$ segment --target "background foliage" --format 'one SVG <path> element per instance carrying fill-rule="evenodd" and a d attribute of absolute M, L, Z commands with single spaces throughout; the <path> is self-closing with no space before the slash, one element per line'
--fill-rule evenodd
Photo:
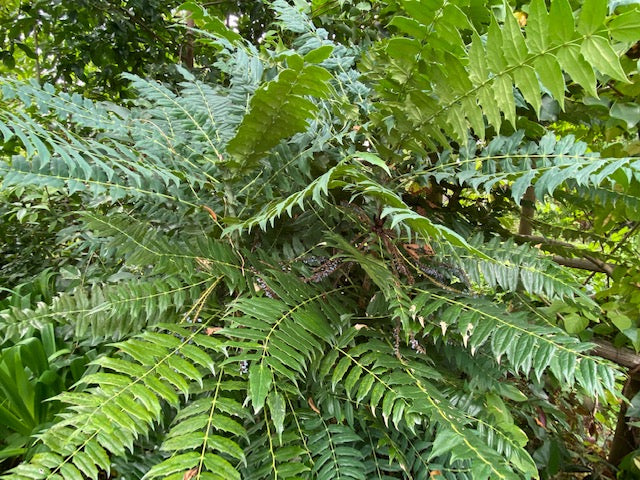
<path fill-rule="evenodd" d="M 13 26 L 5 31 L 0 116 L 3 264 L 0 274 L 0 419 L 10 432 L 0 452 L 6 479 L 144 478 L 320 478 L 557 478 L 579 471 L 600 479 L 637 475 L 635 445 L 627 445 L 638 413 L 634 375 L 596 355 L 618 346 L 638 350 L 637 291 L 638 160 L 636 43 L 640 26 L 638 5 L 597 0 L 518 3 L 414 0 L 376 2 L 302 1 L 185 3 L 107 2 L 98 4 L 66 1 L 7 4 L 1 22 Z"/>

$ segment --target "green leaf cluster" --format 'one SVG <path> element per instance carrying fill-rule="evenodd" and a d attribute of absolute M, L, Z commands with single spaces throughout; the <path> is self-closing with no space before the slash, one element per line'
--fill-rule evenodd
<path fill-rule="evenodd" d="M 548 305 L 564 301 L 581 319 L 596 319 L 600 306 L 576 274 L 530 243 L 537 237 L 512 233 L 512 223 L 530 192 L 551 211 L 561 202 L 635 206 L 638 162 L 629 156 L 612 158 L 569 136 L 502 131 L 536 119 L 547 97 L 568 109 L 572 88 L 598 95 L 596 79 L 625 82 L 632 69 L 615 52 L 634 40 L 638 9 L 609 14 L 605 2 L 586 0 L 575 13 L 566 0 L 530 2 L 526 25 L 521 27 L 508 3 L 498 8 L 466 2 L 404 0 L 387 4 L 388 33 L 373 44 L 341 42 L 320 24 L 319 3 L 274 1 L 273 13 L 282 32 L 269 34 L 259 49 L 213 21 L 201 36 L 218 54 L 219 77 L 206 80 L 180 67 L 181 83 L 173 86 L 131 75 L 125 77 L 138 95 L 129 105 L 115 105 L 57 91 L 55 86 L 3 79 L 0 144 L 13 152 L 0 158 L 1 190 L 54 188 L 74 199 L 77 236 L 61 236 L 60 245 L 71 242 L 83 259 L 60 273 L 55 292 L 36 304 L 15 294 L 0 306 L 0 329 L 7 346 L 0 356 L 18 372 L 40 371 L 17 355 L 33 343 L 33 329 L 55 324 L 55 334 L 93 358 L 75 384 L 43 395 L 64 407 L 37 435 L 37 446 L 6 473 L 5 478 L 71 480 L 119 475 L 150 479 L 377 478 L 517 479 L 543 477 L 542 450 L 574 433 L 554 400 L 589 394 L 605 402 L 616 397 L 617 370 L 591 353 L 593 345 Z M 594 248 L 555 240 L 555 246 L 579 255 Z M 531 418 L 548 418 L 554 426 L 541 432 Z M 604 240 L 607 250 L 592 257 L 604 263 L 614 247 Z M 17 389 L 27 391 L 31 380 L 23 374 Z M 358 16 L 372 11 L 361 1 Z M 193 8 L 200 20 L 206 10 Z"/>

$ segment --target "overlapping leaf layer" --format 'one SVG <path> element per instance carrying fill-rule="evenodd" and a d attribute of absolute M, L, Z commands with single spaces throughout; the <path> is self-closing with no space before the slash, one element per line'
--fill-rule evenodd
<path fill-rule="evenodd" d="M 32 185 L 81 195 L 83 210 L 77 217 L 96 256 L 115 263 L 126 278 L 72 288 L 33 308 L 12 307 L 0 313 L 0 329 L 5 339 L 17 341 L 34 328 L 53 323 L 60 335 L 84 345 L 104 347 L 74 389 L 56 397 L 66 406 L 53 424 L 38 434 L 38 452 L 6 474 L 8 479 L 99 479 L 123 459 L 144 456 L 146 441 L 156 441 L 154 455 L 142 460 L 145 479 L 378 478 L 516 479 L 540 477 L 528 438 L 527 419 L 546 407 L 540 393 L 546 380 L 601 396 L 615 390 L 615 372 L 608 363 L 589 354 L 592 345 L 568 334 L 542 307 L 557 299 L 596 312 L 597 306 L 570 272 L 539 252 L 462 213 L 447 218 L 441 205 L 413 202 L 411 188 L 445 184 L 480 196 L 496 191 L 517 205 L 531 185 L 538 199 L 560 194 L 613 196 L 640 179 L 637 159 L 599 157 L 579 142 L 548 133 L 533 142 L 520 133 L 498 135 L 505 122 L 518 127 L 520 107 L 539 113 L 544 95 L 563 105 L 568 81 L 597 96 L 596 78 L 628 79 L 618 59 L 618 42 L 635 42 L 640 23 L 638 9 L 609 17 L 605 1 L 587 0 L 576 13 L 566 0 L 530 2 L 526 26 L 521 26 L 508 5 L 498 17 L 488 6 L 462 1 L 402 0 L 389 22 L 390 36 L 369 48 L 339 44 L 332 34 L 312 22 L 310 10 L 278 0 L 272 3 L 281 27 L 295 37 L 291 48 L 257 49 L 229 35 L 208 34 L 220 51 L 221 83 L 204 83 L 183 69 L 184 82 L 176 88 L 129 76 L 138 97 L 128 109 L 59 93 L 52 87 L 3 80 L 0 131 L 4 143 L 19 142 L 16 155 L 0 160 L 3 189 Z M 410 172 L 402 170 L 406 157 L 416 164 Z"/>

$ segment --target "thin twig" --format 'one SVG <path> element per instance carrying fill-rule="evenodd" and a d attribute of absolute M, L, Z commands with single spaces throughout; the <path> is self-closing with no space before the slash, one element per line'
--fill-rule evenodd
<path fill-rule="evenodd" d="M 605 258 L 608 258 L 615 253 L 618 249 L 622 247 L 632 234 L 637 230 L 640 225 L 640 222 L 636 222 L 635 224 L 625 235 L 608 254 L 605 254 Z M 592 279 L 596 272 L 592 272 L 582 284 L 585 285 Z"/>

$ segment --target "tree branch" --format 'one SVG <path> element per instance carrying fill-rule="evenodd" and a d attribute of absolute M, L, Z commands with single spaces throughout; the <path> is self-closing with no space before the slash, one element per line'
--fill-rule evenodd
<path fill-rule="evenodd" d="M 569 258 L 557 255 L 552 256 L 553 261 L 561 265 L 585 270 L 597 273 L 604 273 L 611 276 L 616 265 L 598 259 L 586 254 L 583 250 L 570 243 L 558 240 L 546 238 L 547 237 L 519 234 L 514 236 L 514 239 L 534 244 L 543 244 L 564 247 L 573 249 L 578 254 L 582 257 L 573 258 Z"/>
<path fill-rule="evenodd" d="M 607 258 L 614 254 L 618 249 L 622 247 L 631 236 L 637 229 L 640 225 L 640 222 L 637 222 L 626 233 L 625 235 L 615 246 L 608 254 L 606 258 Z M 584 283 L 586 285 L 590 281 L 593 276 L 593 274 L 586 279 Z"/>
<path fill-rule="evenodd" d="M 573 244 L 566 242 L 562 241 L 541 236 L 528 235 L 522 234 L 515 234 L 514 237 L 516 241 L 520 241 L 535 244 L 541 244 L 554 245 L 572 248 L 576 249 L 577 247 Z"/>
<path fill-rule="evenodd" d="M 597 345 L 591 352 L 593 354 L 611 361 L 621 366 L 627 367 L 632 370 L 637 369 L 640 365 L 640 355 L 636 354 L 633 350 L 626 348 L 620 348 L 616 347 L 611 343 L 605 340 L 598 339 L 593 342 Z"/>
<path fill-rule="evenodd" d="M 589 271 L 597 273 L 604 273 L 611 276 L 616 265 L 604 262 L 600 260 L 591 257 L 579 258 L 570 258 L 554 255 L 551 259 L 557 263 L 571 268 L 575 268 Z"/>

